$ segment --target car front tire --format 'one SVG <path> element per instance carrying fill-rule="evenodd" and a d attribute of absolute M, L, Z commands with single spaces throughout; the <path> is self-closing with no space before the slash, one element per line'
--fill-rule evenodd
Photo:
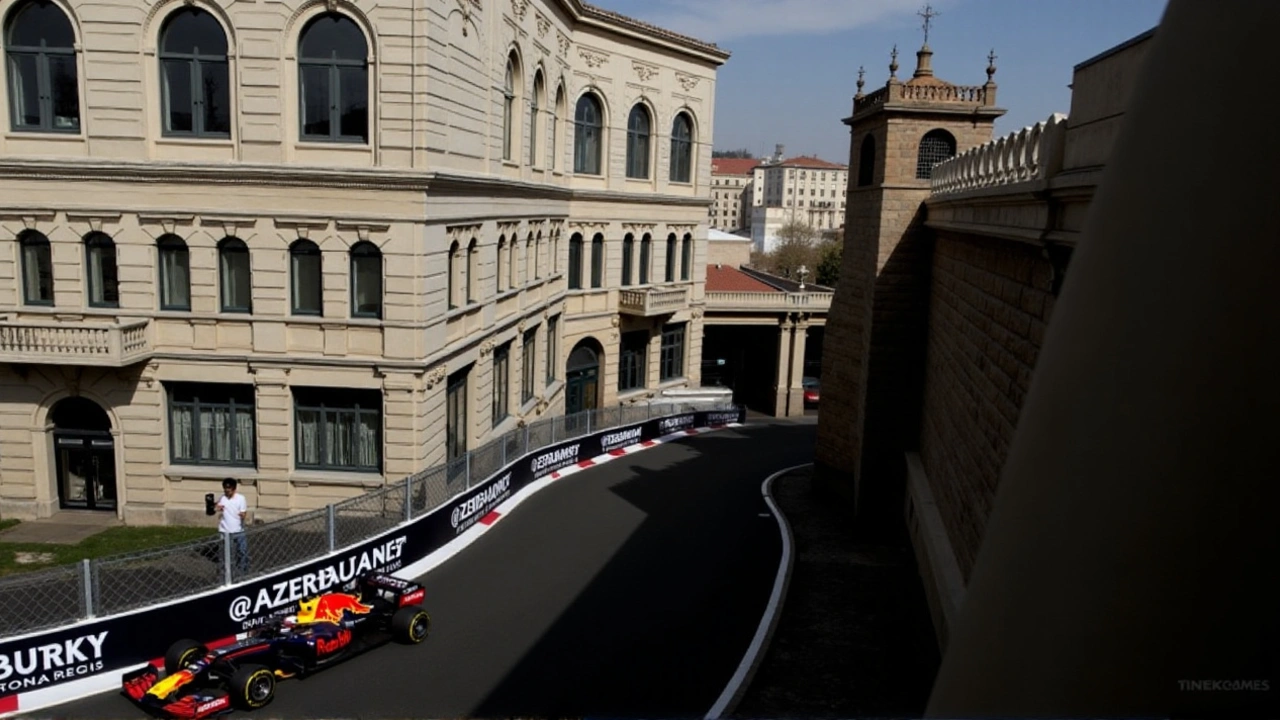
<path fill-rule="evenodd" d="M 176 672 L 207 653 L 206 646 L 196 641 L 189 639 L 182 639 L 172 644 L 166 653 L 164 659 L 164 664 L 166 675 Z"/>
<path fill-rule="evenodd" d="M 272 671 L 266 667 L 259 665 L 247 665 L 238 669 L 232 677 L 230 685 L 234 702 L 243 710 L 252 710 L 260 708 L 268 704 L 273 699 L 276 680 Z"/>

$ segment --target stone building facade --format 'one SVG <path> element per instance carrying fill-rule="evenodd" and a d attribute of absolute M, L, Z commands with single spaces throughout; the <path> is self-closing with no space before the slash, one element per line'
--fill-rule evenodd
<path fill-rule="evenodd" d="M 902 533 L 903 521 L 915 551 L 941 646 L 965 592 L 1052 309 L 1151 35 L 1146 33 L 1075 67 L 1071 111 L 992 142 L 989 138 L 995 117 L 994 82 L 965 89 L 935 82 L 895 85 L 855 98 L 850 161 L 857 173 L 851 185 L 844 265 L 833 305 L 824 355 L 824 408 L 819 420 L 818 464 L 822 487 L 852 502 L 855 525 L 870 533 Z M 914 99 L 954 104 L 956 116 L 906 103 Z M 925 140 L 940 129 L 948 132 L 947 145 L 932 151 Z M 927 46 L 920 56 L 920 67 L 929 68 Z M 986 71 L 995 73 L 993 55 Z"/>
<path fill-rule="evenodd" d="M 572 0 L 397 0 L 371 5 L 335 0 L 283 0 L 249 4 L 204 0 L 0 0 L 6 79 L 0 89 L 0 446 L 0 516 L 32 518 L 66 508 L 99 508 L 136 524 L 190 521 L 222 477 L 240 477 L 257 520 L 317 507 L 445 461 L 524 423 L 572 411 L 643 399 L 665 388 L 697 384 L 716 70 L 729 56 L 717 47 Z M 616 391 L 624 338 L 644 363 L 636 389 Z"/>
<path fill-rule="evenodd" d="M 843 222 L 846 200 L 845 193 L 848 181 L 848 170 L 846 166 L 809 156 L 798 156 L 785 159 L 779 157 L 754 168 L 753 175 L 749 228 L 756 250 L 772 253 L 779 243 L 778 231 L 787 224 L 794 223 L 806 224 L 819 232 L 838 229 Z"/>
<path fill-rule="evenodd" d="M 712 163 L 711 189 L 713 202 L 710 213 L 710 227 L 729 232 L 738 232 L 749 228 L 754 189 L 753 180 L 753 170 L 761 161 L 751 158 L 713 158 Z"/>

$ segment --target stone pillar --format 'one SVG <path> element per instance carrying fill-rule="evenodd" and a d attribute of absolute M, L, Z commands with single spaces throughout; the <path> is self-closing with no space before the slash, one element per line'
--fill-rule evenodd
<path fill-rule="evenodd" d="M 255 387 L 256 440 L 258 463 L 258 474 L 255 482 L 256 506 L 249 516 L 250 521 L 271 521 L 291 514 L 292 488 L 289 479 L 293 423 L 289 382 L 289 368 L 268 367 L 250 367 Z"/>
<path fill-rule="evenodd" d="M 788 314 L 779 323 L 779 344 L 778 348 L 774 390 L 774 406 L 773 415 L 777 417 L 788 417 L 788 400 L 790 392 L 791 360 L 792 354 L 791 347 L 793 339 L 793 324 Z"/>
<path fill-rule="evenodd" d="M 807 316 L 800 315 L 794 326 L 790 363 L 790 379 L 788 397 L 788 417 L 803 416 L 805 412 L 802 381 L 805 374 L 805 360 L 807 333 L 809 322 Z"/>

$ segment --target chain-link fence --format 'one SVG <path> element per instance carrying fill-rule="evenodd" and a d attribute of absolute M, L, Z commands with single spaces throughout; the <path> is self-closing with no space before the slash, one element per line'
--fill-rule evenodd
<path fill-rule="evenodd" d="M 350 499 L 276 521 L 247 527 L 244 533 L 233 536 L 218 535 L 175 545 L 84 561 L 0 578 L 0 639 L 61 626 L 87 618 L 101 617 L 168 601 L 267 575 L 359 543 L 433 510 L 486 479 L 514 460 L 547 446 L 614 427 L 639 423 L 651 418 L 696 411 L 733 409 L 730 403 L 695 401 L 602 408 L 543 420 L 517 428 L 446 463 Z"/>

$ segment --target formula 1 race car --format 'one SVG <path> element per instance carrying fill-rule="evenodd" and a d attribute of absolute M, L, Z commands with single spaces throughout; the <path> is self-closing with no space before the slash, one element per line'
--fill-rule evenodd
<path fill-rule="evenodd" d="M 153 665 L 123 674 L 123 692 L 145 709 L 161 717 L 199 719 L 239 709 L 251 710 L 263 707 L 273 698 L 277 680 L 306 675 L 394 639 L 405 644 L 420 644 L 429 633 L 430 617 L 420 604 L 425 592 L 420 585 L 381 573 L 366 573 L 354 579 L 354 593 L 331 592 L 300 601 L 296 615 L 277 615 L 235 643 L 212 650 L 194 640 L 178 640 L 165 653 L 163 673 Z"/>

